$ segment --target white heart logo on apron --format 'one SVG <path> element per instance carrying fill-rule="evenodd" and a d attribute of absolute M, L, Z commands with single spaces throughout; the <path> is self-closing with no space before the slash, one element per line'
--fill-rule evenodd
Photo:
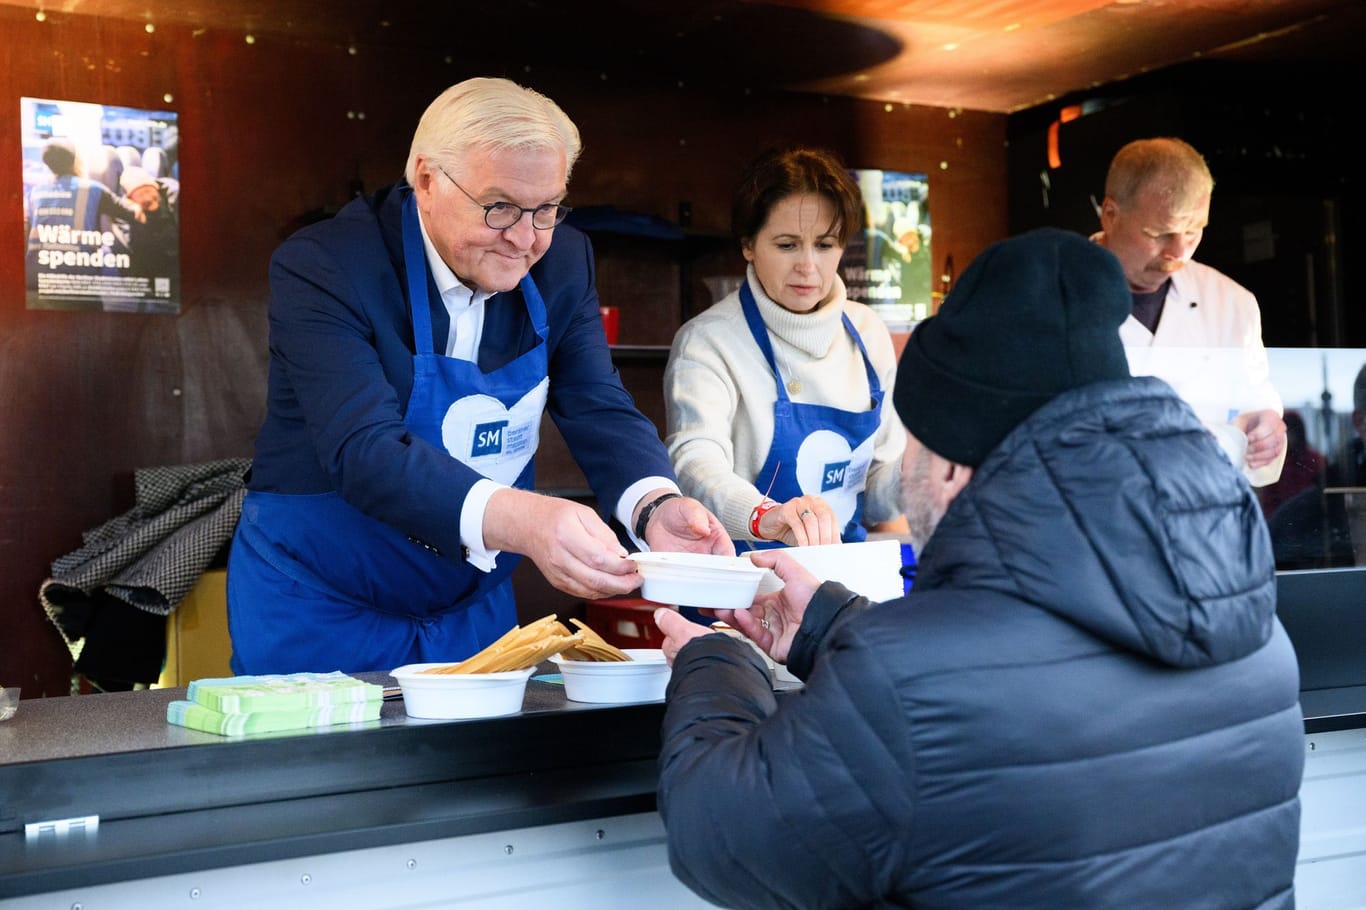
<path fill-rule="evenodd" d="M 539 430 L 548 395 L 549 381 L 547 376 L 509 409 L 493 396 L 478 394 L 460 398 L 451 405 L 442 421 L 442 443 L 451 455 L 490 479 L 506 485 L 512 485 L 535 454 L 539 441 Z"/>
<path fill-rule="evenodd" d="M 796 477 L 801 490 L 806 494 L 821 496 L 830 504 L 841 527 L 854 516 L 858 495 L 865 487 L 867 472 L 872 460 L 873 438 L 867 439 L 855 449 L 851 449 L 848 442 L 841 434 L 828 430 L 819 430 L 810 434 L 802 441 L 797 454 Z"/>

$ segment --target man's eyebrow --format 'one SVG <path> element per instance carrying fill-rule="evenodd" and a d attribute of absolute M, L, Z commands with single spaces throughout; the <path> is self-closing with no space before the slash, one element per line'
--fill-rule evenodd
<path fill-rule="evenodd" d="M 515 201 L 514 195 L 496 186 L 479 195 L 494 199 L 494 203 L 504 202 L 521 205 Z M 567 195 L 567 187 L 550 199 L 536 204 L 537 208 L 542 205 L 559 204 Z"/>

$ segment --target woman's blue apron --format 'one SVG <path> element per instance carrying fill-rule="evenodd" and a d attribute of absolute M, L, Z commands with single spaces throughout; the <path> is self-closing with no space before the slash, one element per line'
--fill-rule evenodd
<path fill-rule="evenodd" d="M 776 379 L 773 440 L 765 462 L 753 483 L 775 501 L 783 502 L 801 495 L 819 495 L 829 503 L 842 527 L 841 540 L 847 542 L 866 540 L 867 532 L 862 522 L 864 492 L 876 435 L 881 422 L 884 393 L 863 342 L 847 314 L 841 314 L 843 324 L 862 354 L 870 391 L 870 408 L 864 411 L 847 411 L 831 406 L 792 402 L 788 396 L 765 325 L 747 282 L 740 290 L 742 309 L 750 331 L 765 357 Z M 737 550 L 782 546 L 779 542 L 736 541 Z"/>
<path fill-rule="evenodd" d="M 425 550 L 396 528 L 360 512 L 336 494 L 291 495 L 248 492 L 230 554 L 230 631 L 233 645 L 232 670 L 240 675 L 340 669 L 345 672 L 390 669 L 412 662 L 455 661 L 479 651 L 517 623 L 510 575 L 519 557 L 501 553 L 492 572 L 482 573 L 467 562 L 456 564 Z M 405 412 L 405 425 L 417 436 L 498 482 L 530 490 L 541 417 L 548 391 L 547 318 L 544 302 L 529 275 L 519 286 L 541 343 L 506 365 L 485 375 L 471 362 L 434 354 L 425 256 L 414 198 L 410 196 L 403 210 L 403 244 L 415 344 L 413 384 Z M 500 446 L 482 446 L 496 428 Z"/>

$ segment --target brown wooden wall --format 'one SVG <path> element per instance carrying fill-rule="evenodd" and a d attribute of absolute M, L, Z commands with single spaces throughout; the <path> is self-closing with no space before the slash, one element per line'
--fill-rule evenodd
<path fill-rule="evenodd" d="M 413 127 L 429 100 L 448 85 L 471 75 L 506 75 L 552 95 L 580 125 L 586 149 L 570 183 L 570 205 L 610 205 L 673 220 L 687 201 L 697 232 L 725 231 L 731 182 L 747 159 L 771 142 L 796 141 L 833 147 L 853 165 L 930 172 L 935 269 L 950 252 L 960 266 L 1007 232 L 1005 115 L 876 104 L 815 96 L 615 78 L 609 66 L 582 73 L 488 67 L 414 55 L 400 46 L 348 48 L 262 33 L 249 45 L 244 32 L 164 26 L 149 34 L 137 23 L 52 12 L 40 23 L 29 10 L 0 5 L 0 209 L 0 249 L 12 251 L 0 258 L 0 682 L 23 686 L 25 697 L 66 693 L 72 667 L 66 648 L 38 605 L 37 592 L 53 560 L 80 547 L 81 534 L 131 507 L 133 469 L 248 455 L 263 409 L 266 370 L 267 261 L 275 245 L 297 225 L 346 203 L 353 180 L 370 189 L 400 177 Z M 183 302 L 179 316 L 26 310 L 24 296 L 18 99 L 24 96 L 174 110 L 180 117 Z M 661 249 L 631 250 L 605 237 L 599 245 L 604 302 L 621 306 L 622 343 L 667 345 L 681 309 L 679 259 Z M 648 413 L 658 408 L 658 389 L 638 393 Z M 632 367 L 629 381 L 648 384 L 657 373 Z M 701 267 L 726 272 L 726 257 L 711 257 Z"/>

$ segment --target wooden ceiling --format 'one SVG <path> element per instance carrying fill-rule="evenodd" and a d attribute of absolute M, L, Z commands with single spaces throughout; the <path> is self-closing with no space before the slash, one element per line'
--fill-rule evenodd
<path fill-rule="evenodd" d="M 807 89 L 891 101 L 1006 112 L 1032 107 L 1065 95 L 1196 59 L 1218 59 L 1291 65 L 1352 60 L 1366 35 L 1366 4 L 1355 0 L 964 0 L 775 0 L 791 7 L 836 14 L 884 30 L 901 44 L 895 57 L 855 73 L 836 75 L 806 84 Z"/>
<path fill-rule="evenodd" d="M 349 53 L 362 53 L 371 45 L 399 46 L 420 53 L 504 61 L 510 70 L 545 65 L 601 70 L 602 78 L 647 75 L 684 84 L 701 82 L 745 88 L 784 88 L 880 101 L 1008 113 L 1040 105 L 1059 97 L 1191 60 L 1210 59 L 1309 66 L 1353 60 L 1366 36 L 1366 3 L 1356 0 L 828 0 L 451 0 L 441 3 L 400 0 L 159 0 L 0 0 L 0 5 L 39 10 L 57 26 L 63 16 L 88 15 L 210 29 L 229 29 L 291 41 L 328 42 Z"/>

